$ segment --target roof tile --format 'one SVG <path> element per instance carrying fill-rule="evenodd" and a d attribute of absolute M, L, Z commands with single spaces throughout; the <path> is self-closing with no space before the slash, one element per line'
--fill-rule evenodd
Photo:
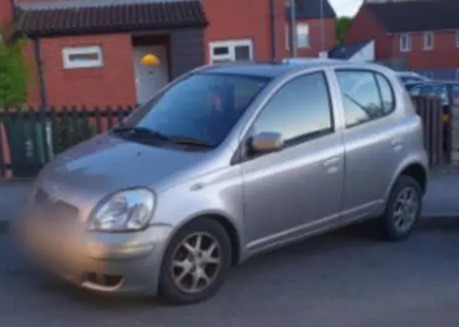
<path fill-rule="evenodd" d="M 371 13 L 384 27 L 389 32 L 396 33 L 444 30 L 455 29 L 459 29 L 459 21 L 458 17 L 459 9 L 459 0 L 406 0 L 401 1 L 374 3 L 367 3 L 362 6 L 368 9 Z"/>
<path fill-rule="evenodd" d="M 205 26 L 207 22 L 201 3 L 197 0 L 188 0 L 190 1 L 140 3 L 68 8 L 40 9 L 31 9 L 24 11 L 19 21 L 19 31 L 30 36 L 48 36 L 77 34 L 102 33 L 127 32 L 131 31 L 201 26 Z"/>

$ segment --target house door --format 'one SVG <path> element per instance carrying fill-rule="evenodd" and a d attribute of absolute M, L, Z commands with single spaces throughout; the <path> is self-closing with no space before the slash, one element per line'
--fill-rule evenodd
<path fill-rule="evenodd" d="M 161 45 L 157 45 L 153 46 L 138 46 L 134 47 L 134 62 L 136 82 L 137 100 L 138 104 L 143 104 L 149 100 L 155 93 L 169 82 L 169 77 L 167 55 L 167 50 L 165 46 Z M 154 54 L 159 60 L 159 65 L 146 65 L 142 63 L 142 58 L 149 54 Z"/>

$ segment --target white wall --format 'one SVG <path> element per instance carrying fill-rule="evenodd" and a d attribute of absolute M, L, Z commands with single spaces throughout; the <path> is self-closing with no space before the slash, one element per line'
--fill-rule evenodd
<path fill-rule="evenodd" d="M 374 61 L 375 59 L 375 44 L 374 40 L 373 40 L 363 47 L 360 51 L 356 53 L 350 58 L 349 57 L 349 61 L 354 62 L 363 62 Z"/>

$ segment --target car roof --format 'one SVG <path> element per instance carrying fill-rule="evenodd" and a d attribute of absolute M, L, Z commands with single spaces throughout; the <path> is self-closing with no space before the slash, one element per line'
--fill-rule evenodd
<path fill-rule="evenodd" d="M 304 59 L 297 58 L 299 59 L 287 59 L 280 61 L 261 62 L 257 61 L 235 62 L 206 66 L 202 71 L 209 73 L 231 74 L 240 75 L 245 75 L 257 77 L 273 78 L 293 71 L 301 69 L 326 67 L 342 65 L 346 65 L 346 61 L 329 59 L 311 58 Z"/>
<path fill-rule="evenodd" d="M 459 81 L 453 80 L 427 80 L 429 81 L 425 81 L 408 83 L 408 85 L 414 85 L 418 86 L 427 85 L 432 85 L 447 84 L 445 85 L 459 84 Z"/>

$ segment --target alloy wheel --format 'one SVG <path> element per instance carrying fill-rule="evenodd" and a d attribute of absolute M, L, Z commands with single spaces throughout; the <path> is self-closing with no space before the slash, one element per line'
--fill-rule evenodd
<path fill-rule="evenodd" d="M 417 217 L 420 204 L 418 193 L 414 187 L 404 187 L 399 193 L 395 201 L 393 214 L 394 226 L 399 232 L 406 232 L 412 227 L 415 222 Z"/>
<path fill-rule="evenodd" d="M 198 232 L 190 235 L 182 240 L 177 246 L 173 254 L 171 265 L 171 271 L 174 283 L 179 290 L 185 293 L 190 294 L 202 292 L 210 286 L 215 280 L 218 275 L 222 265 L 222 256 L 220 244 L 212 235 L 204 232 Z"/>

